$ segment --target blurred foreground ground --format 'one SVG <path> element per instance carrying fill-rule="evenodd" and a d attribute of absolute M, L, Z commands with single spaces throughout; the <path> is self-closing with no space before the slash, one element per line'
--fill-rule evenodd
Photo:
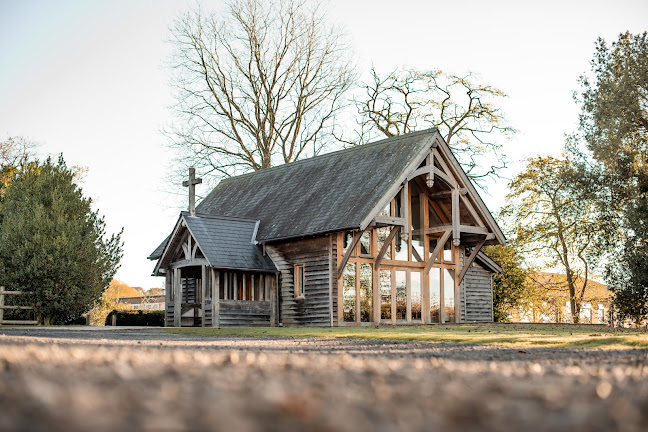
<path fill-rule="evenodd" d="M 609 350 L 442 344 L 425 342 L 318 338 L 207 336 L 165 333 L 163 329 L 103 330 L 52 328 L 0 328 L 0 431 L 235 431 L 424 431 L 648 431 L 648 349 L 625 349 Z"/>

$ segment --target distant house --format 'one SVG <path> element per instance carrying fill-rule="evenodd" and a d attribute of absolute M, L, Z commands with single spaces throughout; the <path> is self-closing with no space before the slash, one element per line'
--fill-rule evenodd
<path fill-rule="evenodd" d="M 157 296 L 146 296 L 130 297 L 120 298 L 118 301 L 133 310 L 165 310 L 165 295 L 159 295 Z"/>
<path fill-rule="evenodd" d="M 546 272 L 540 272 L 531 280 L 527 284 L 527 288 L 534 300 L 527 303 L 511 313 L 511 321 L 519 322 L 571 323 L 572 319 L 566 275 Z M 591 324 L 607 324 L 612 300 L 612 293 L 608 287 L 602 283 L 592 280 L 588 280 L 579 316 L 580 323 Z"/>
<path fill-rule="evenodd" d="M 486 244 L 505 244 L 504 235 L 437 129 L 395 137 L 223 180 L 194 210 L 194 186 L 202 180 L 193 178 L 193 170 L 185 185 L 190 187 L 190 211 L 181 213 L 171 233 L 148 258 L 157 261 L 153 274 L 166 278 L 166 325 L 217 327 L 239 325 L 339 326 L 493 321 L 491 274 L 502 269 L 479 250 Z"/>

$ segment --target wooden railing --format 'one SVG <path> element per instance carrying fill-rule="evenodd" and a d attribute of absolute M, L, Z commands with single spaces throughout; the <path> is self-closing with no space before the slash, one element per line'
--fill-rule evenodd
<path fill-rule="evenodd" d="M 31 292 L 19 291 L 6 291 L 4 286 L 0 286 L 0 325 L 37 325 L 39 321 L 35 320 L 4 320 L 4 310 L 34 310 L 34 306 L 10 305 L 5 305 L 5 296 L 14 296 L 24 294 L 32 294 Z"/>

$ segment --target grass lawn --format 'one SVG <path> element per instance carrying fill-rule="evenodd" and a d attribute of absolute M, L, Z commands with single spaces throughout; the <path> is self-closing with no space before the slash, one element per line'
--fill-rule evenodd
<path fill-rule="evenodd" d="M 179 334 L 191 334 L 205 336 L 236 336 L 306 338 L 311 337 L 342 338 L 355 338 L 367 340 L 406 341 L 416 341 L 430 343 L 445 343 L 475 345 L 504 345 L 534 347 L 573 348 L 648 348 L 648 333 L 644 330 L 624 329 L 614 330 L 605 326 L 550 324 L 445 324 L 443 325 L 358 327 L 320 328 L 283 327 L 263 328 L 166 328 L 165 332 Z"/>

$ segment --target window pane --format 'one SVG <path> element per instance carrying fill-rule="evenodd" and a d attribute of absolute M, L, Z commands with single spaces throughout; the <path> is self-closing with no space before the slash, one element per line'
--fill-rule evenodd
<path fill-rule="evenodd" d="M 360 244 L 360 254 L 365 255 L 371 255 L 371 232 L 365 232 L 361 235 Z"/>
<path fill-rule="evenodd" d="M 431 202 L 428 207 L 428 212 L 429 224 L 431 227 L 435 226 L 444 225 L 443 221 L 441 219 L 433 208 Z"/>
<path fill-rule="evenodd" d="M 245 279 L 245 291 L 246 291 L 245 295 L 245 299 L 249 301 L 250 300 L 252 300 L 252 280 L 251 275 L 247 274 L 249 275 L 244 275 Z"/>
<path fill-rule="evenodd" d="M 391 271 L 387 270 L 380 270 L 380 282 L 381 304 L 381 319 L 386 320 L 391 320 L 391 302 L 392 298 L 391 293 Z"/>
<path fill-rule="evenodd" d="M 361 263 L 360 266 L 360 302 L 361 322 L 369 322 L 373 321 L 373 311 L 372 304 L 373 306 L 372 277 L 372 264 Z"/>
<path fill-rule="evenodd" d="M 437 268 L 431 268 L 429 275 L 430 301 L 430 312 L 431 322 L 436 323 L 440 323 L 440 303 L 441 283 L 440 279 L 441 275 L 441 269 Z"/>
<path fill-rule="evenodd" d="M 345 322 L 355 322 L 356 299 L 355 292 L 356 264 L 352 262 L 346 265 L 343 272 L 343 317 Z"/>
<path fill-rule="evenodd" d="M 344 233 L 343 244 L 343 252 L 346 252 L 353 240 L 353 235 L 351 231 L 347 231 Z"/>
<path fill-rule="evenodd" d="M 389 235 L 391 229 L 387 227 L 377 228 L 377 244 L 378 250 L 377 252 L 381 250 L 383 246 L 385 241 Z M 391 246 L 389 246 L 386 251 L 385 256 L 384 254 L 384 259 L 391 259 Z"/>
<path fill-rule="evenodd" d="M 406 271 L 395 271 L 396 287 L 396 319 L 403 320 L 407 319 L 406 310 L 407 299 L 406 284 Z"/>
<path fill-rule="evenodd" d="M 444 322 L 455 322 L 455 305 L 454 284 L 454 280 L 451 273 L 449 269 L 443 269 L 444 281 Z"/>
<path fill-rule="evenodd" d="M 411 194 L 411 212 L 412 242 L 412 260 L 421 262 L 425 260 L 423 259 L 424 249 L 424 244 L 423 242 L 425 237 L 423 231 L 423 222 L 421 216 L 421 195 L 420 190 L 416 183 L 412 181 Z"/>
<path fill-rule="evenodd" d="M 408 249 L 408 242 L 404 241 L 402 234 L 402 229 L 398 231 L 395 237 L 395 255 L 394 260 L 408 261 L 407 247 Z"/>
<path fill-rule="evenodd" d="M 452 244 L 452 240 L 448 240 L 444 246 L 443 257 L 444 261 L 447 262 L 451 262 L 453 261 L 452 256 L 452 250 L 451 246 Z"/>
<path fill-rule="evenodd" d="M 417 271 L 413 271 L 411 274 L 411 319 L 414 321 L 422 321 L 422 307 L 421 284 L 421 273 Z"/>

